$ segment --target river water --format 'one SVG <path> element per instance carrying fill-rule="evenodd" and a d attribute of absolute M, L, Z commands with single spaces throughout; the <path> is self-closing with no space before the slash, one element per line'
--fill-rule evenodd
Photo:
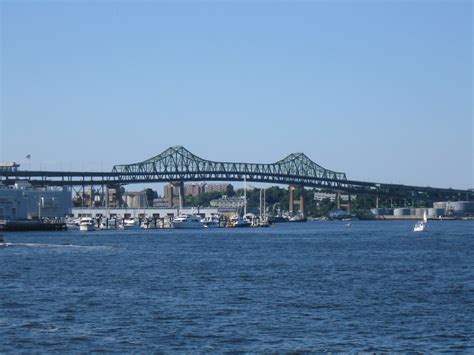
<path fill-rule="evenodd" d="M 6 233 L 5 237 L 11 245 L 0 249 L 0 352 L 64 352 L 115 351 L 120 352 L 263 351 L 314 351 L 335 352 L 373 351 L 474 352 L 474 223 L 465 221 L 432 221 L 426 233 L 413 233 L 413 222 L 353 221 L 350 227 L 344 221 L 275 224 L 271 228 L 251 229 L 98 231 L 94 232 L 67 231 L 63 232 Z"/>

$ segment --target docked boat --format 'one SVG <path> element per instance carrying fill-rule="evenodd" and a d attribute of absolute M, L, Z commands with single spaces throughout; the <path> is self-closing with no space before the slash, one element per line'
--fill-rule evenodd
<path fill-rule="evenodd" d="M 244 174 L 244 204 L 244 208 L 243 217 L 238 213 L 230 217 L 229 222 L 226 226 L 227 227 L 239 228 L 244 227 L 251 227 L 251 222 L 245 218 L 247 214 L 247 196 L 246 192 L 247 188 L 246 180 L 246 176 Z"/>
<path fill-rule="evenodd" d="M 423 220 L 417 222 L 414 227 L 414 232 L 421 232 L 426 230 L 428 226 L 427 217 L 427 215 L 426 210 L 424 211 Z"/>
<path fill-rule="evenodd" d="M 229 224 L 228 223 L 227 227 L 239 228 L 246 227 L 250 227 L 251 225 L 251 223 L 245 218 L 237 214 L 230 217 Z"/>
<path fill-rule="evenodd" d="M 204 224 L 201 217 L 197 215 L 193 215 L 183 214 L 174 218 L 171 222 L 172 227 L 178 229 L 197 229 L 204 228 Z"/>
<path fill-rule="evenodd" d="M 203 223 L 205 228 L 220 228 L 221 226 L 221 221 L 220 216 L 216 215 L 212 215 L 212 216 L 202 219 L 202 223 Z"/>
<path fill-rule="evenodd" d="M 72 230 L 76 229 L 76 230 L 80 228 L 80 219 L 75 219 L 67 218 L 65 221 L 67 228 Z"/>
<path fill-rule="evenodd" d="M 306 222 L 307 220 L 307 218 L 300 215 L 297 215 L 293 216 L 289 218 L 289 222 Z"/>
<path fill-rule="evenodd" d="M 95 223 L 93 219 L 89 217 L 83 217 L 80 219 L 79 226 L 80 231 L 94 231 L 95 229 Z"/>
<path fill-rule="evenodd" d="M 127 218 L 123 220 L 122 225 L 122 229 L 134 229 L 138 228 L 138 226 L 134 218 Z"/>
<path fill-rule="evenodd" d="M 101 219 L 98 227 L 100 230 L 107 230 L 116 229 L 117 227 L 117 220 L 115 219 L 110 219 L 106 218 L 105 220 L 103 219 Z"/>
<path fill-rule="evenodd" d="M 155 229 L 160 228 L 160 225 L 157 220 L 144 219 L 141 224 L 140 227 L 143 229 Z"/>

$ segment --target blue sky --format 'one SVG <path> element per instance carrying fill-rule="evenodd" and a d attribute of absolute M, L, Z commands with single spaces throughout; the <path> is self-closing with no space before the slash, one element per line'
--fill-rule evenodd
<path fill-rule="evenodd" d="M 472 3 L 468 1 L 312 1 L 296 2 L 244 1 L 162 2 L 100 1 L 54 2 L 2 1 L 1 6 L 1 103 L 0 160 L 21 162 L 29 169 L 110 170 L 114 164 L 138 162 L 157 154 L 172 145 L 183 145 L 199 156 L 213 160 L 261 162 L 274 162 L 293 152 L 304 152 L 323 167 L 345 172 L 350 179 L 427 186 L 473 188 L 472 59 Z M 31 162 L 23 161 L 31 153 Z"/>

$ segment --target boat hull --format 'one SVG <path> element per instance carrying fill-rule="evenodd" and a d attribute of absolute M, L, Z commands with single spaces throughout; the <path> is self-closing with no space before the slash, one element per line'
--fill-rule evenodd
<path fill-rule="evenodd" d="M 94 225 L 90 225 L 88 224 L 86 225 L 80 225 L 79 227 L 80 231 L 93 231 L 95 230 L 95 226 Z"/>
<path fill-rule="evenodd" d="M 204 225 L 199 223 L 192 223 L 172 222 L 171 224 L 173 228 L 178 229 L 200 229 L 204 228 Z"/>

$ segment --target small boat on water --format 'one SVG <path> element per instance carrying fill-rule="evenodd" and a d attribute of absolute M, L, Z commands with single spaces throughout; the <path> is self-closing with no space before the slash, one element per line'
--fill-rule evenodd
<path fill-rule="evenodd" d="M 427 215 L 426 210 L 424 211 L 423 220 L 417 222 L 414 227 L 414 232 L 421 232 L 426 230 L 428 226 L 427 217 Z"/>
<path fill-rule="evenodd" d="M 6 243 L 2 234 L 0 234 L 0 247 L 6 247 L 7 245 L 7 243 Z"/>
<path fill-rule="evenodd" d="M 172 227 L 178 229 L 197 229 L 204 228 L 204 224 L 201 217 L 197 215 L 187 214 L 181 214 L 174 218 L 171 222 Z"/>
<path fill-rule="evenodd" d="M 250 227 L 251 225 L 251 223 L 245 218 L 237 214 L 230 217 L 229 224 L 226 226 L 229 227 L 235 228 Z"/>
<path fill-rule="evenodd" d="M 79 227 L 80 231 L 94 231 L 95 229 L 95 224 L 94 220 L 90 217 L 82 217 L 79 222 Z"/>

